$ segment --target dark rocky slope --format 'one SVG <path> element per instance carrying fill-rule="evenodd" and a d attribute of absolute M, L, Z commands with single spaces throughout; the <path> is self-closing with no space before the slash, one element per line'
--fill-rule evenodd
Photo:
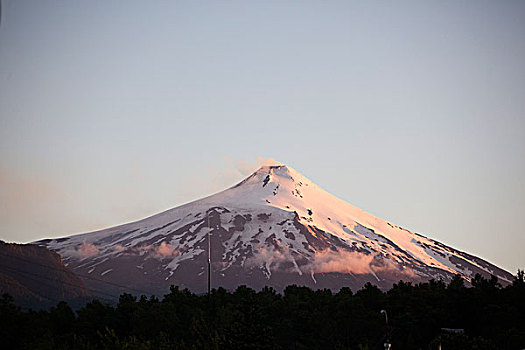
<path fill-rule="evenodd" d="M 0 294 L 9 293 L 19 305 L 31 307 L 40 307 L 54 304 L 63 300 L 74 304 L 90 298 L 90 294 L 86 289 L 81 279 L 74 274 L 64 265 L 60 256 L 56 253 L 46 248 L 28 244 L 17 244 L 0 241 Z"/>

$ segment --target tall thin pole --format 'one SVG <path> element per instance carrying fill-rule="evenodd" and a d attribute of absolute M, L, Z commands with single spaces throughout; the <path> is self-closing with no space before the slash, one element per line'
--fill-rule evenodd
<path fill-rule="evenodd" d="M 211 239 L 210 231 L 211 233 L 209 218 L 209 210 L 207 214 L 208 230 L 208 281 L 207 288 L 208 298 L 210 295 L 211 273 L 211 244 L 210 237 Z"/>
<path fill-rule="evenodd" d="M 386 310 L 381 310 L 380 313 L 385 315 L 386 329 L 386 335 L 385 333 L 386 338 L 386 342 L 384 343 L 384 347 L 386 350 L 390 350 L 391 349 L 390 336 L 390 328 L 389 328 L 387 312 Z"/>

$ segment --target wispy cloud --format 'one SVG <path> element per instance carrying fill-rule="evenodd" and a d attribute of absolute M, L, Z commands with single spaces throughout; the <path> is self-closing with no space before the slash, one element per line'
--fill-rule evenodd
<path fill-rule="evenodd" d="M 227 156 L 224 156 L 201 171 L 189 174 L 179 174 L 179 180 L 180 184 L 178 194 L 183 197 L 188 201 L 203 197 L 225 189 L 236 184 L 257 170 L 260 166 L 264 165 L 277 164 L 278 162 L 272 158 L 267 158 L 259 156 L 249 160 L 239 158 L 235 159 Z"/>
<path fill-rule="evenodd" d="M 283 247 L 279 250 L 265 247 L 263 246 L 258 249 L 254 252 L 253 256 L 246 260 L 245 265 L 246 267 L 263 266 L 268 266 L 271 270 L 282 269 L 285 262 L 287 265 L 295 260 L 290 249 Z"/>
<path fill-rule="evenodd" d="M 78 257 L 82 259 L 85 258 L 92 257 L 98 255 L 99 251 L 99 250 L 94 244 L 83 241 L 75 250 Z"/>
<path fill-rule="evenodd" d="M 0 214 L 1 230 L 7 234 L 2 238 L 19 242 L 56 236 L 63 233 L 85 232 L 106 226 L 107 224 L 96 215 L 97 210 L 92 208 L 100 208 L 100 203 L 93 203 L 90 198 L 82 197 L 70 187 L 71 183 L 65 183 L 56 178 L 49 177 L 42 173 L 34 172 L 25 172 L 4 166 L 0 168 Z"/>
<path fill-rule="evenodd" d="M 353 251 L 333 251 L 327 248 L 327 250 L 316 252 L 313 260 L 309 267 L 313 272 L 318 273 L 334 272 L 347 273 L 364 274 L 368 273 L 375 268 L 372 264 L 374 260 L 374 256 L 372 254 L 366 255 L 366 254 Z"/>
<path fill-rule="evenodd" d="M 293 272 L 299 270 L 303 273 L 327 273 L 334 272 L 341 273 L 364 274 L 375 273 L 383 271 L 390 271 L 407 275 L 414 274 L 409 270 L 401 270 L 398 266 L 375 255 L 362 253 L 357 251 L 341 250 L 336 251 L 329 249 L 315 252 L 313 256 L 302 256 L 286 247 L 280 247 L 277 249 L 263 247 L 256 250 L 251 258 L 247 259 L 245 264 L 247 267 L 254 266 L 265 266 L 272 270 L 284 270 L 288 272 Z M 305 265 L 304 258 L 309 259 Z"/>
<path fill-rule="evenodd" d="M 145 255 L 157 259 L 161 259 L 167 258 L 174 257 L 178 256 L 181 252 L 177 247 L 168 242 L 163 241 L 159 244 L 155 244 L 145 245 L 134 247 L 125 247 L 121 245 L 117 245 L 113 246 L 113 250 L 117 252 L 122 253 L 125 255 L 136 255 L 134 254 Z"/>
<path fill-rule="evenodd" d="M 163 241 L 158 247 L 154 247 L 154 251 L 157 257 L 162 259 L 163 258 L 173 257 L 179 255 L 179 251 L 176 248 L 176 247 L 169 243 L 167 243 Z"/>
<path fill-rule="evenodd" d="M 266 158 L 259 156 L 253 161 L 247 161 L 243 159 L 236 160 L 234 164 L 234 168 L 240 173 L 245 176 L 248 176 L 262 166 L 279 164 L 280 163 L 273 158 Z"/>

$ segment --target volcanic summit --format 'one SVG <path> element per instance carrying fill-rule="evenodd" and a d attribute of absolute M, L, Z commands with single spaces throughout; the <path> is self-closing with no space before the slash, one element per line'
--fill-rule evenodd
<path fill-rule="evenodd" d="M 94 232 L 56 239 L 48 239 L 35 242 L 57 252 L 72 271 L 82 276 L 94 277 L 84 280 L 87 287 L 107 290 L 118 289 L 117 284 L 159 295 L 167 292 L 171 284 L 202 293 L 207 287 L 208 236 L 211 249 L 211 288 L 223 287 L 230 290 L 244 284 L 257 290 L 267 285 L 281 291 L 288 284 L 304 285 L 316 289 L 350 287 L 355 290 L 370 282 L 385 290 L 400 280 L 419 282 L 435 279 L 449 280 L 458 273 L 468 282 L 477 272 L 486 277 L 494 274 L 503 285 L 513 280 L 511 274 L 484 260 L 378 218 L 330 194 L 290 167 L 281 164 L 263 166 L 235 186 L 218 193 L 134 222 Z"/>

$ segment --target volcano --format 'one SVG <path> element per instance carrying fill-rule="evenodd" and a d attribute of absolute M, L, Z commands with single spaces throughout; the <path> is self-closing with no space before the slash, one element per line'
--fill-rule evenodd
<path fill-rule="evenodd" d="M 504 286 L 514 279 L 511 274 L 486 261 L 376 217 L 328 193 L 289 166 L 275 164 L 262 167 L 240 183 L 226 190 L 138 221 L 98 231 L 56 239 L 47 239 L 35 242 L 57 252 L 69 268 L 83 278 L 86 287 L 107 292 L 129 292 L 126 288 L 159 295 L 166 294 L 171 284 L 197 292 L 204 292 L 207 288 L 208 254 L 211 261 L 211 287 L 233 289 L 242 284 L 257 289 L 269 285 L 279 291 L 289 284 L 304 285 L 315 289 L 326 288 L 337 290 L 343 287 L 359 289 L 368 281 L 386 290 L 400 280 L 416 283 L 432 279 L 448 281 L 457 273 L 469 282 L 477 272 L 486 277 L 494 274 Z"/>

